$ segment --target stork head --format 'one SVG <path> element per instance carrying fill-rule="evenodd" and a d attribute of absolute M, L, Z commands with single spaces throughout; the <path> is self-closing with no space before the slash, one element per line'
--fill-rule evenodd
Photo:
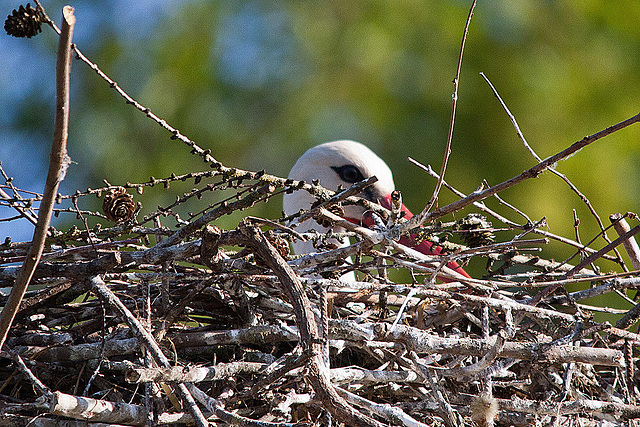
<path fill-rule="evenodd" d="M 338 187 L 347 188 L 357 182 L 375 175 L 379 180 L 359 195 L 373 202 L 380 202 L 390 195 L 395 188 L 392 173 L 386 163 L 365 145 L 351 140 L 339 140 L 318 145 L 308 150 L 301 156 L 293 167 L 288 177 L 292 179 L 310 182 L 317 179 L 323 187 L 335 191 Z M 309 209 L 314 201 L 314 197 L 305 192 L 298 191 L 291 194 L 285 195 L 283 205 L 285 213 L 289 215 L 296 213 L 301 209 Z M 362 207 L 350 205 L 345 207 L 345 217 L 360 221 L 364 212 Z"/>
<path fill-rule="evenodd" d="M 373 202 L 379 203 L 386 208 L 391 208 L 391 194 L 395 188 L 392 173 L 387 164 L 372 151 L 362 144 L 348 140 L 339 140 L 318 145 L 305 152 L 298 160 L 289 174 L 289 179 L 310 181 L 317 180 L 323 187 L 335 191 L 340 186 L 346 188 L 359 181 L 374 176 L 378 178 L 377 182 L 363 191 L 361 196 Z M 310 209 L 315 200 L 313 196 L 303 190 L 284 195 L 283 206 L 286 215 L 292 215 L 303 209 Z M 410 246 L 425 254 L 440 254 L 442 249 L 428 241 L 416 241 L 414 235 L 400 237 L 399 243 Z M 364 208 L 348 204 L 344 209 L 344 217 L 355 222 L 363 221 Z M 294 251 L 298 254 L 305 254 L 315 251 L 312 242 L 293 242 Z M 307 221 L 299 226 L 298 231 L 303 232 L 313 230 L 323 233 L 329 230 L 313 221 Z M 464 277 L 470 277 L 456 262 L 450 261 L 448 267 Z M 411 212 L 402 204 L 401 209 L 406 219 L 412 217 Z M 331 242 L 343 246 L 349 244 L 347 239 L 339 240 L 335 239 Z M 352 272 L 341 277 L 345 280 L 356 280 Z"/>

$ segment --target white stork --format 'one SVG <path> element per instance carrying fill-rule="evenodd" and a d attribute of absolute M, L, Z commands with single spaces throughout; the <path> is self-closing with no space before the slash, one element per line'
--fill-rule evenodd
<path fill-rule="evenodd" d="M 384 207 L 391 209 L 391 194 L 395 189 L 392 173 L 387 164 L 371 150 L 363 144 L 349 140 L 339 140 L 318 145 L 305 152 L 297 161 L 289 173 L 288 178 L 310 182 L 317 179 L 320 185 L 335 192 L 339 186 L 346 189 L 357 182 L 375 175 L 379 180 L 364 190 L 360 196 L 372 202 L 378 203 Z M 284 195 L 283 206 L 285 214 L 290 215 L 297 213 L 302 209 L 309 210 L 316 199 L 306 191 L 295 191 Z M 403 236 L 398 242 L 428 255 L 440 254 L 442 248 L 424 240 L 419 243 L 414 242 L 415 236 Z M 348 204 L 344 209 L 344 217 L 355 223 L 363 223 L 364 208 Z M 312 220 L 307 220 L 298 227 L 297 231 L 304 232 L 315 230 L 319 233 L 326 233 L 329 229 L 318 224 Z M 299 255 L 315 252 L 312 241 L 298 242 L 293 243 L 294 252 Z M 470 277 L 456 262 L 450 262 L 447 266 L 465 277 Z M 411 219 L 412 213 L 402 204 L 405 219 Z M 344 247 L 349 242 L 345 238 L 339 245 Z"/>

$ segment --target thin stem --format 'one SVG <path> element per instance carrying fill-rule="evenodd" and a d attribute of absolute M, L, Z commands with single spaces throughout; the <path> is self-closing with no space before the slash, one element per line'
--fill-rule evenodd
<path fill-rule="evenodd" d="M 487 189 L 480 191 L 476 191 L 465 197 L 455 202 L 432 211 L 424 215 L 417 215 L 405 222 L 397 226 L 394 232 L 400 234 L 412 229 L 420 226 L 428 221 L 432 221 L 438 218 L 461 209 L 476 202 L 483 200 L 509 188 L 525 180 L 536 177 L 549 168 L 554 167 L 558 162 L 567 158 L 594 142 L 631 125 L 640 122 L 640 114 L 636 114 L 628 119 L 608 127 L 594 134 L 586 136 L 558 153 L 545 159 L 531 168 L 505 181 Z"/>
<path fill-rule="evenodd" d="M 434 205 L 441 189 L 446 169 L 451 152 L 451 147 L 454 127 L 456 110 L 457 104 L 459 83 L 463 56 L 465 44 L 468 34 L 469 27 L 473 16 L 473 12 L 476 5 L 476 0 L 474 0 L 471 6 L 464 29 L 463 34 L 455 77 L 453 81 L 454 86 L 454 90 L 452 98 L 452 104 L 449 128 L 444 156 L 439 178 L 431 198 L 424 209 L 418 216 L 421 217 L 426 216 Z"/>
<path fill-rule="evenodd" d="M 587 197 L 571 182 L 567 176 L 553 168 L 549 170 L 554 174 L 559 177 L 574 191 L 587 207 L 598 224 L 602 232 L 603 237 L 607 243 L 612 242 L 605 233 L 606 229 L 600 217 Z M 491 82 L 482 71 L 480 74 L 490 87 L 493 93 L 509 117 L 514 127 L 519 138 L 523 143 L 525 147 L 538 162 L 541 162 L 542 160 L 528 143 L 525 138 L 515 118 Z M 624 270 L 628 271 L 617 249 L 615 249 L 616 262 L 621 265 Z"/>

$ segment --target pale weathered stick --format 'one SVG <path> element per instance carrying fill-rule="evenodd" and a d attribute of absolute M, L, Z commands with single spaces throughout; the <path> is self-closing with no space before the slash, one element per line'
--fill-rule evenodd
<path fill-rule="evenodd" d="M 542 344 L 515 342 L 506 342 L 497 357 L 517 358 L 523 360 L 548 360 L 558 362 L 579 362 L 605 366 L 616 366 L 621 367 L 625 365 L 622 351 L 600 348 L 576 347 L 569 345 L 546 346 Z M 372 327 L 375 335 L 375 339 L 396 341 L 406 345 L 418 352 L 431 353 L 441 353 L 484 356 L 491 347 L 485 340 L 480 339 L 462 338 L 458 339 L 444 338 L 427 333 L 419 329 L 403 325 L 397 325 L 392 331 L 388 324 L 373 324 Z"/>
<path fill-rule="evenodd" d="M 168 382 L 172 381 L 189 382 L 217 381 L 245 373 L 259 373 L 266 367 L 266 363 L 250 362 L 232 362 L 230 363 L 219 363 L 213 366 L 207 367 L 195 366 L 189 367 L 175 366 L 166 368 L 162 367 L 152 368 L 131 368 L 126 372 L 125 377 L 126 381 L 130 383 L 140 383 L 154 381 L 161 381 Z"/>
<path fill-rule="evenodd" d="M 601 418 L 609 418 L 606 416 L 612 416 L 618 421 L 640 417 L 640 406 L 626 404 L 615 402 L 610 402 L 580 398 L 580 399 L 561 402 L 550 400 L 537 401 L 515 397 L 511 399 L 497 399 L 498 404 L 502 410 L 526 413 L 538 415 L 563 415 L 587 413 L 595 414 Z M 455 404 L 468 404 L 467 400 L 459 396 L 453 399 Z"/>
<path fill-rule="evenodd" d="M 120 402 L 113 402 L 85 397 L 71 395 L 57 391 L 50 396 L 46 403 L 45 409 L 52 414 L 70 418 L 98 422 L 113 424 L 123 424 L 141 426 L 146 425 L 146 410 L 144 406 Z"/>
<path fill-rule="evenodd" d="M 482 372 L 486 372 L 496 359 L 498 355 L 503 349 L 507 339 L 512 338 L 515 333 L 515 329 L 513 323 L 513 317 L 510 309 L 505 310 L 506 328 L 498 331 L 494 338 L 487 336 L 483 339 L 492 345 L 490 349 L 480 360 L 470 365 L 457 367 L 448 369 L 439 369 L 441 376 L 461 378 L 467 377 L 478 374 Z M 483 310 L 483 330 L 488 334 L 489 328 L 484 326 L 488 324 L 488 306 L 484 306 Z"/>
<path fill-rule="evenodd" d="M 441 354 L 455 354 L 469 356 L 485 355 L 491 346 L 481 339 L 459 338 L 443 338 L 416 328 L 399 325 L 390 333 L 384 332 L 391 327 L 383 323 L 361 325 L 345 319 L 330 319 L 330 339 L 375 342 L 385 342 L 394 341 L 411 343 L 417 351 Z M 294 326 L 288 327 L 273 326 L 270 331 L 267 327 L 254 327 L 243 330 L 234 330 L 214 332 L 186 332 L 170 337 L 177 349 L 192 348 L 210 348 L 222 345 L 257 345 L 267 343 L 294 342 L 299 340 L 298 328 Z M 527 342 L 506 342 L 499 356 L 528 360 L 543 358 L 560 362 L 580 362 L 606 366 L 623 366 L 623 354 L 617 350 L 600 348 L 560 346 L 544 349 L 544 343 L 537 346 Z M 78 361 L 98 358 L 100 354 L 100 342 L 73 346 L 60 346 L 49 348 L 37 346 L 17 346 L 12 350 L 23 357 L 37 356 L 42 362 L 60 360 Z M 135 338 L 123 340 L 107 340 L 104 353 L 105 357 L 135 353 L 138 348 Z M 516 311 L 525 305 L 514 302 L 487 299 L 488 305 L 499 309 Z M 542 319 L 547 318 L 554 320 L 553 316 L 547 316 L 551 311 L 541 309 L 540 313 L 532 309 L 530 313 Z M 437 291 L 428 292 L 422 291 L 426 296 L 437 297 L 445 293 Z M 479 302 L 483 297 L 467 295 L 459 295 L 464 300 L 472 297 Z M 203 375 L 202 371 L 192 374 L 198 376 Z M 634 334 L 628 338 L 634 339 L 638 336 Z"/>
<path fill-rule="evenodd" d="M 125 374 L 126 381 L 130 383 L 143 383 L 153 381 L 157 382 L 161 381 L 165 382 L 176 381 L 196 383 L 206 381 L 217 381 L 233 377 L 239 374 L 254 373 L 263 374 L 263 370 L 267 367 L 267 363 L 249 362 L 233 362 L 229 363 L 222 363 L 208 367 L 195 366 L 190 368 L 180 366 L 167 368 L 128 368 Z M 416 374 L 411 371 L 372 370 L 360 368 L 335 368 L 330 370 L 330 377 L 332 382 L 340 384 L 348 384 L 355 383 L 368 384 L 398 382 L 415 382 L 417 378 Z M 287 373 L 288 376 L 299 376 L 299 370 L 294 369 Z"/>
<path fill-rule="evenodd" d="M 338 387 L 337 389 L 338 393 L 346 400 L 352 404 L 362 407 L 375 414 L 388 420 L 388 422 L 396 425 L 398 424 L 407 427 L 426 427 L 430 426 L 415 419 L 406 413 L 400 408 L 394 405 L 384 404 L 377 403 L 350 392 L 342 388 Z"/>
<path fill-rule="evenodd" d="M 110 291 L 106 285 L 100 278 L 96 276 L 90 280 L 93 288 L 99 297 L 118 313 L 119 317 L 127 323 L 139 342 L 143 344 L 152 355 L 156 363 L 164 367 L 170 367 L 170 363 L 151 334 L 144 328 L 140 322 L 114 294 Z M 176 389 L 178 393 L 183 399 L 183 403 L 194 418 L 196 424 L 200 427 L 207 427 L 208 423 L 184 383 L 176 383 Z"/>
<path fill-rule="evenodd" d="M 38 264 L 43 251 L 59 184 L 63 180 L 70 161 L 66 147 L 68 136 L 69 112 L 69 97 L 72 39 L 75 22 L 74 9 L 70 6 L 64 6 L 63 11 L 63 21 L 62 30 L 59 40 L 56 73 L 56 110 L 53 141 L 50 158 L 50 163 L 42 201 L 39 209 L 37 225 L 35 229 L 31 247 L 23 264 L 20 276 L 12 288 L 10 296 L 0 315 L 0 350 L 6 339 L 8 332 L 36 268 Z"/>
<path fill-rule="evenodd" d="M 278 277 L 293 306 L 300 335 L 300 341 L 305 351 L 309 352 L 308 377 L 317 396 L 323 403 L 328 411 L 340 421 L 354 427 L 363 426 L 371 426 L 382 427 L 381 423 L 359 412 L 338 395 L 336 389 L 330 382 L 328 372 L 322 358 L 322 351 L 317 335 L 318 328 L 312 311 L 310 302 L 299 279 L 277 251 L 266 238 L 259 229 L 241 223 L 239 227 L 247 239 L 246 243 L 256 254 L 262 258 Z"/>
<path fill-rule="evenodd" d="M 634 236 L 624 241 L 623 245 L 629 257 L 634 270 L 640 270 L 640 248 Z M 622 214 L 617 213 L 610 216 L 610 220 L 615 230 L 618 234 L 620 236 L 631 230 L 631 228 Z"/>
<path fill-rule="evenodd" d="M 52 394 L 51 390 L 36 377 L 33 373 L 26 365 L 22 358 L 18 354 L 14 352 L 10 352 L 8 355 L 9 359 L 10 357 L 18 367 L 18 368 L 29 380 L 37 391 L 43 395 L 47 398 L 51 398 Z"/>
<path fill-rule="evenodd" d="M 520 398 L 515 396 L 511 399 L 496 399 L 502 411 L 518 412 L 539 415 L 554 415 L 558 416 L 574 414 L 582 414 L 586 413 L 593 414 L 600 418 L 614 417 L 617 421 L 640 417 L 640 406 L 626 404 L 614 402 L 601 401 L 588 399 L 581 399 L 561 402 L 557 402 L 552 400 L 540 401 Z M 430 411 L 436 411 L 435 405 L 431 402 L 424 401 L 420 402 L 410 402 L 399 405 L 407 412 Z M 458 405 L 468 406 L 473 402 L 474 396 L 461 394 L 453 394 L 451 404 Z"/>
<path fill-rule="evenodd" d="M 93 359 L 98 359 L 103 352 L 104 357 L 132 354 L 139 350 L 138 340 L 133 338 L 119 340 L 107 340 L 104 345 L 104 352 L 101 351 L 103 344 L 99 342 L 80 344 L 72 346 L 57 345 L 48 347 L 38 346 L 15 346 L 11 350 L 19 354 L 23 357 L 38 357 L 38 361 L 49 362 L 60 360 L 73 361 L 81 361 Z"/>

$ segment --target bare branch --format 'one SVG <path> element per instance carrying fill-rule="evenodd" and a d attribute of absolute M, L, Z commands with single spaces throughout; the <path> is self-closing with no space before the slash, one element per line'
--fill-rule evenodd
<path fill-rule="evenodd" d="M 1 350 L 17 311 L 41 257 L 44 247 L 59 184 L 63 180 L 70 162 L 66 147 L 68 136 L 69 114 L 70 105 L 69 98 L 72 41 L 75 22 L 74 9 L 66 5 L 63 9 L 63 24 L 59 41 L 56 71 L 56 112 L 54 128 L 54 137 L 51 152 L 49 169 L 44 191 L 44 195 L 38 215 L 38 222 L 35 230 L 31 247 L 22 268 L 20 278 L 12 289 L 10 298 L 0 315 L 0 348 Z"/>

